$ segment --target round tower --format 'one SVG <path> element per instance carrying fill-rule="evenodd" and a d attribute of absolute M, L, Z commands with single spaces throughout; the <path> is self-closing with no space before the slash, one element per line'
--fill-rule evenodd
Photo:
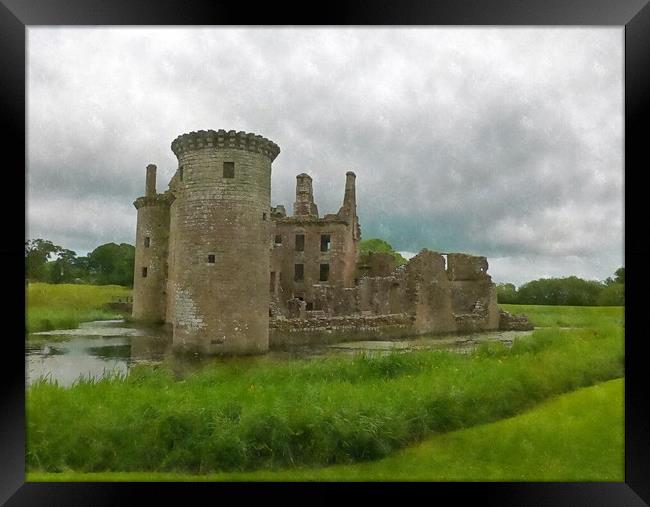
<path fill-rule="evenodd" d="M 162 322 L 165 318 L 165 288 L 167 276 L 168 237 L 169 229 L 169 208 L 171 197 L 170 193 L 156 194 L 156 165 L 147 165 L 145 195 L 135 200 L 134 205 L 137 210 L 137 219 L 134 274 L 134 290 L 132 316 L 135 320 L 150 322 Z"/>
<path fill-rule="evenodd" d="M 169 295 L 171 304 L 174 345 L 197 348 L 206 353 L 243 354 L 263 353 L 268 350 L 270 255 L 269 251 L 271 163 L 281 151 L 276 144 L 258 135 L 243 132 L 210 130 L 183 134 L 173 141 L 171 147 L 179 162 L 173 190 L 175 195 L 172 211 L 170 266 Z"/>

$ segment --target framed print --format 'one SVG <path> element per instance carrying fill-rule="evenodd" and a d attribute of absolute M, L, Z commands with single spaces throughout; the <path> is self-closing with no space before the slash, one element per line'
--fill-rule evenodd
<path fill-rule="evenodd" d="M 25 313 L 25 343 L 7 336 L 3 388 L 1 499 L 11 506 L 136 502 L 162 490 L 169 496 L 276 493 L 398 495 L 410 490 L 438 498 L 512 505 L 646 505 L 650 500 L 650 474 L 643 317 L 650 251 L 643 207 L 642 124 L 647 123 L 650 8 L 644 0 L 606 1 L 375 2 L 370 5 L 328 5 L 319 15 L 220 2 L 57 2 L 1 0 L 0 13 L 4 142 L 8 155 L 5 226 L 11 233 L 1 250 L 11 282 L 24 289 L 25 300 L 8 289 L 9 315 Z M 10 263 L 19 262 L 18 236 L 23 233 L 25 278 Z M 24 207 L 10 197 L 24 185 Z M 24 208 L 24 228 L 13 217 Z"/>

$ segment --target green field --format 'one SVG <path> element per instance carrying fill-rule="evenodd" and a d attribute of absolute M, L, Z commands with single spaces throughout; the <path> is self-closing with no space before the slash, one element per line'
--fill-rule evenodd
<path fill-rule="evenodd" d="M 84 473 L 72 472 L 55 473 L 29 472 L 26 481 L 135 481 L 444 481 L 624 481 L 624 462 L 623 379 L 617 379 L 556 397 L 523 414 L 497 422 L 435 436 L 379 461 L 319 468 L 208 474 L 201 475 L 177 473 L 143 472 Z"/>
<path fill-rule="evenodd" d="M 544 327 L 582 327 L 601 328 L 605 326 L 614 326 L 622 329 L 624 325 L 624 307 L 618 306 L 605 307 L 601 306 L 564 306 L 499 304 L 500 308 L 515 314 L 525 314 L 535 326 Z"/>
<path fill-rule="evenodd" d="M 366 480 L 385 479 L 394 467 L 405 471 L 400 479 L 423 477 L 433 480 L 507 480 L 554 480 L 620 480 L 623 447 L 612 447 L 607 455 L 595 444 L 581 452 L 568 450 L 597 436 L 600 442 L 617 442 L 622 430 L 622 408 L 618 402 L 594 418 L 569 416 L 560 424 L 555 408 L 545 415 L 499 422 L 517 435 L 496 445 L 488 423 L 515 416 L 556 395 L 623 376 L 623 308 L 514 307 L 508 306 L 508 311 L 528 313 L 537 326 L 561 326 L 536 330 L 532 336 L 518 339 L 510 349 L 498 344 L 486 344 L 470 355 L 433 351 L 340 357 L 273 363 L 263 358 L 242 358 L 218 361 L 184 379 L 177 379 L 168 367 L 137 367 L 128 378 L 78 383 L 69 389 L 38 382 L 27 391 L 27 464 L 31 478 L 77 477 L 76 473 L 115 472 L 116 481 L 122 472 L 140 472 L 147 478 L 181 477 L 228 472 L 214 477 L 228 480 L 246 471 L 256 479 L 331 478 L 356 471 Z M 579 392 L 565 408 L 588 414 L 589 396 L 581 405 Z M 493 457 L 475 469 L 468 464 L 482 456 Z M 539 429 L 525 437 L 526 425 L 534 422 Z M 447 442 L 449 453 L 427 446 Z M 453 444 L 466 448 L 464 454 L 455 453 Z M 528 448 L 530 456 L 523 461 L 518 456 Z M 405 449 L 427 439 L 425 444 Z"/>
<path fill-rule="evenodd" d="M 81 322 L 117 318 L 121 316 L 115 312 L 107 310 L 105 305 L 111 301 L 113 297 L 120 297 L 131 296 L 132 290 L 125 287 L 113 285 L 95 286 L 97 285 L 64 284 L 30 283 L 26 291 L 26 328 L 28 333 L 58 329 L 68 329 L 77 328 Z"/>

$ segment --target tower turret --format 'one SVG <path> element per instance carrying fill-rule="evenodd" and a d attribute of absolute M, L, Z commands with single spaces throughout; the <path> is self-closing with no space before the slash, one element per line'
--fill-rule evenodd
<path fill-rule="evenodd" d="M 198 348 L 208 353 L 246 354 L 261 353 L 268 350 L 270 252 L 269 254 L 271 163 L 281 151 L 276 144 L 258 135 L 243 132 L 210 130 L 183 134 L 172 142 L 171 148 L 178 159 L 179 166 L 174 190 L 175 198 L 171 211 L 170 243 L 174 246 L 170 259 L 170 275 L 168 285 L 170 297 L 174 344 Z"/>
<path fill-rule="evenodd" d="M 134 205 L 137 210 L 137 220 L 134 273 L 134 292 L 132 316 L 138 321 L 160 322 L 164 321 L 166 308 L 165 288 L 167 279 L 167 265 L 170 211 L 169 207 L 173 198 L 170 193 L 156 194 L 156 165 L 150 164 L 146 169 L 145 195 L 135 200 Z"/>

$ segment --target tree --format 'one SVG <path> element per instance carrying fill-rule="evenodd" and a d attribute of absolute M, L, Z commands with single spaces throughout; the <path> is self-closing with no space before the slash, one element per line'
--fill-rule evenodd
<path fill-rule="evenodd" d="M 98 284 L 110 284 L 132 286 L 133 282 L 135 247 L 126 243 L 122 243 L 118 245 L 114 243 L 108 243 L 99 246 L 88 255 L 88 265 L 90 273 L 91 281 Z"/>
<path fill-rule="evenodd" d="M 63 250 L 60 246 L 54 245 L 51 241 L 42 239 L 35 239 L 25 241 L 25 264 L 26 276 L 30 279 L 36 281 L 47 281 L 49 272 L 47 265 L 50 258 Z"/>
<path fill-rule="evenodd" d="M 605 281 L 605 287 L 598 298 L 598 304 L 604 306 L 617 306 L 624 305 L 625 299 L 625 267 L 620 267 L 615 272 L 615 278 L 608 277 Z"/>
<path fill-rule="evenodd" d="M 614 282 L 620 284 L 624 284 L 625 282 L 625 269 L 626 268 L 622 267 L 615 271 L 615 277 Z"/>
<path fill-rule="evenodd" d="M 518 304 L 525 304 L 587 306 L 596 305 L 598 297 L 605 286 L 602 282 L 594 281 L 584 280 L 572 275 L 571 277 L 542 279 L 534 280 L 522 285 L 518 291 Z"/>
<path fill-rule="evenodd" d="M 603 289 L 598 297 L 597 305 L 602 306 L 621 306 L 625 304 L 625 292 L 624 285 L 620 283 L 613 283 Z"/>
<path fill-rule="evenodd" d="M 76 277 L 75 268 L 76 252 L 64 248 L 60 248 L 56 253 L 57 259 L 47 263 L 48 268 L 48 274 L 47 281 L 51 283 L 68 283 L 73 281 Z"/>
<path fill-rule="evenodd" d="M 360 241 L 360 258 L 366 257 L 371 252 L 380 252 L 391 253 L 395 259 L 397 267 L 406 264 L 407 260 L 398 252 L 396 252 L 390 244 L 384 240 L 377 238 L 372 238 Z"/>
<path fill-rule="evenodd" d="M 497 292 L 497 299 L 498 303 L 507 304 L 518 304 L 518 296 L 517 289 L 515 285 L 510 283 L 501 284 L 497 284 L 496 288 Z"/>

